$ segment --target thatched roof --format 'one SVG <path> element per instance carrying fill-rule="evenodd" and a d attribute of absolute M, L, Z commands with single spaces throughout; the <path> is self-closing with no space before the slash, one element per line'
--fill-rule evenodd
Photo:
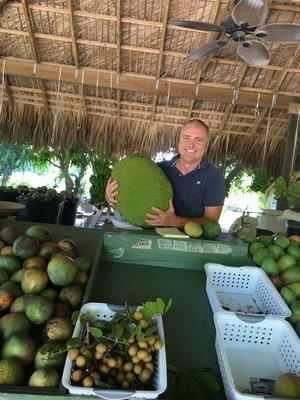
<path fill-rule="evenodd" d="M 271 57 L 270 64 L 263 68 L 253 68 L 236 58 L 235 43 L 201 61 L 190 61 L 185 57 L 191 50 L 217 37 L 214 33 L 197 32 L 168 24 L 169 19 L 178 18 L 220 23 L 232 8 L 233 0 L 47 0 L 31 0 L 9 1 L 1 0 L 0 5 L 0 68 L 5 74 L 3 107 L 0 117 L 0 137 L 13 141 L 32 140 L 36 146 L 51 145 L 55 146 L 84 145 L 95 148 L 100 140 L 106 139 L 109 155 L 114 156 L 135 151 L 150 154 L 174 146 L 181 126 L 188 118 L 199 117 L 209 125 L 213 135 L 209 154 L 211 159 L 220 162 L 231 151 L 247 165 L 266 166 L 272 172 L 278 172 L 284 149 L 289 117 L 287 110 L 289 103 L 295 102 L 300 91 L 300 45 L 267 44 Z M 300 1 L 269 0 L 270 8 L 268 22 L 281 22 L 300 23 Z M 235 108 L 231 105 L 234 91 L 238 94 Z M 259 94 L 259 117 L 254 111 Z M 267 142 L 266 135 L 269 113 L 270 121 Z M 265 163 L 262 156 L 265 147 Z"/>

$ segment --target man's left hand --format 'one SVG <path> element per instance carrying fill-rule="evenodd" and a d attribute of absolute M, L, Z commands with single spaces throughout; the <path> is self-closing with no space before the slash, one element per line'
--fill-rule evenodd
<path fill-rule="evenodd" d="M 155 226 L 168 226 L 175 227 L 176 225 L 176 220 L 177 216 L 176 216 L 172 200 L 169 200 L 169 208 L 165 211 L 153 206 L 152 209 L 155 213 L 156 214 L 146 214 L 147 218 L 145 221 L 148 225 Z"/>

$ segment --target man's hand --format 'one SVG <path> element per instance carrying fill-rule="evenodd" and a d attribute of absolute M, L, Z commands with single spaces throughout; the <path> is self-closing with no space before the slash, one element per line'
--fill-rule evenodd
<path fill-rule="evenodd" d="M 110 177 L 109 179 L 106 186 L 105 193 L 105 197 L 108 203 L 112 205 L 117 205 L 117 201 L 115 198 L 118 194 L 117 187 L 118 189 L 118 183 L 117 181 L 113 181 Z"/>
<path fill-rule="evenodd" d="M 149 225 L 154 226 L 161 226 L 176 227 L 177 222 L 177 216 L 176 216 L 172 200 L 169 200 L 169 208 L 165 211 L 153 206 L 152 209 L 155 213 L 156 214 L 146 214 L 148 218 L 144 221 Z"/>

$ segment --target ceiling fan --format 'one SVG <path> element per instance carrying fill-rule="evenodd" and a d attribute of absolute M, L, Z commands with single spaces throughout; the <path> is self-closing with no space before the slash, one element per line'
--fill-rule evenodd
<path fill-rule="evenodd" d="M 267 48 L 262 41 L 280 43 L 300 43 L 300 25 L 296 25 L 285 23 L 275 23 L 263 25 L 268 13 L 268 6 L 266 0 L 235 0 L 235 5 L 230 15 L 219 25 L 210 23 L 184 20 L 169 20 L 170 24 L 197 30 L 210 32 L 225 33 L 230 37 L 227 39 L 221 39 L 210 42 L 197 49 L 188 55 L 188 58 L 194 60 L 204 57 L 209 54 L 217 51 L 229 44 L 232 40 L 237 42 L 237 52 L 243 60 L 252 66 L 257 67 L 262 67 L 268 64 L 270 60 L 270 56 Z M 252 39 L 252 37 L 257 40 L 250 40 L 248 38 Z"/>

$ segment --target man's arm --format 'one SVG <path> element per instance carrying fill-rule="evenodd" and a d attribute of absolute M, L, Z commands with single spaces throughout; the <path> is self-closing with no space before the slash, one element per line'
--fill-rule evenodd
<path fill-rule="evenodd" d="M 186 222 L 191 221 L 197 222 L 197 223 L 201 224 L 207 221 L 207 220 L 211 220 L 218 221 L 222 211 L 222 206 L 210 206 L 204 208 L 204 213 L 203 217 L 188 218 L 177 216 L 175 213 L 172 201 L 170 199 L 168 211 L 163 211 L 155 207 L 152 207 L 154 214 L 147 214 L 146 224 L 153 226 L 166 226 L 170 227 L 183 228 Z"/>

